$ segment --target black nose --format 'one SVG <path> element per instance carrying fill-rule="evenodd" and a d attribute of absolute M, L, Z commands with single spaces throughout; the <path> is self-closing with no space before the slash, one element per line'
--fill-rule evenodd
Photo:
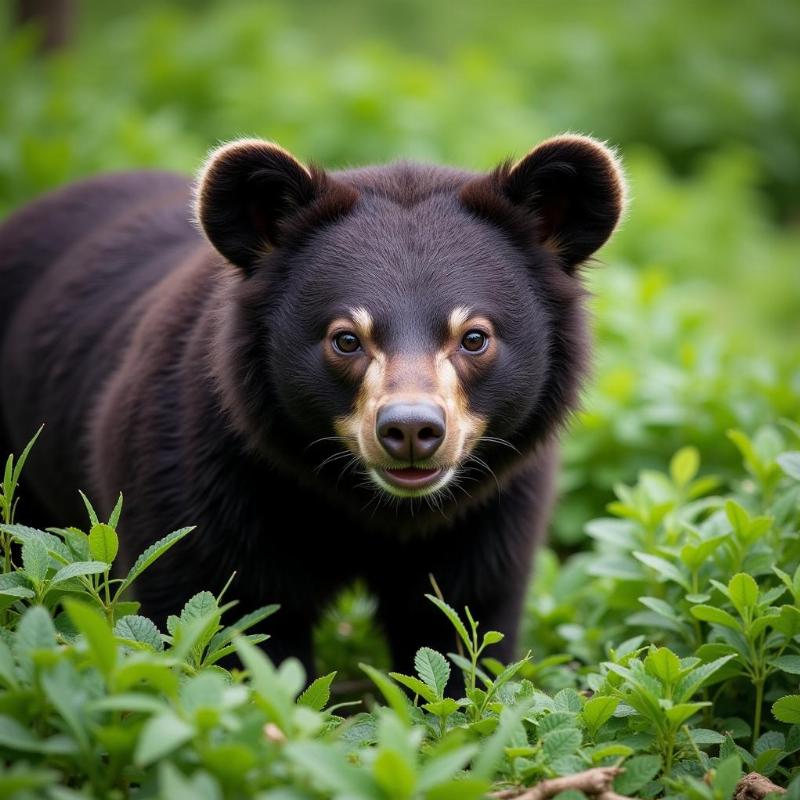
<path fill-rule="evenodd" d="M 433 455 L 442 443 L 445 433 L 445 417 L 443 409 L 435 403 L 403 403 L 389 403 L 379 410 L 377 417 L 377 436 L 386 452 L 395 459 L 412 462 L 422 460 Z"/>

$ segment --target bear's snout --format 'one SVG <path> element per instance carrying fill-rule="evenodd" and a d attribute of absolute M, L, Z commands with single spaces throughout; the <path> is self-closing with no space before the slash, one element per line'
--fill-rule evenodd
<path fill-rule="evenodd" d="M 376 435 L 382 447 L 390 457 L 411 464 L 428 458 L 435 454 L 444 440 L 446 429 L 446 425 L 444 409 L 438 403 L 428 402 L 394 402 L 384 405 L 378 412 L 376 422 Z"/>

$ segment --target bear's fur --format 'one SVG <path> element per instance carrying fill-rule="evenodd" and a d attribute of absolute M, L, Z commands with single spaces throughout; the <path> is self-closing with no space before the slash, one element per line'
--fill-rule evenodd
<path fill-rule="evenodd" d="M 194 523 L 198 530 L 147 572 L 138 588 L 143 612 L 161 623 L 199 589 L 219 590 L 233 572 L 241 611 L 276 601 L 283 609 L 269 620 L 267 650 L 276 660 L 292 654 L 312 668 L 311 630 L 321 611 L 343 585 L 361 576 L 379 598 L 379 612 L 397 667 L 407 669 L 418 645 L 452 649 L 452 630 L 424 597 L 432 573 L 452 606 L 468 605 L 483 627 L 507 634 L 492 654 L 511 659 L 533 552 L 549 517 L 556 464 L 555 433 L 576 405 L 590 347 L 578 267 L 604 243 L 616 225 L 624 203 L 622 175 L 610 150 L 592 139 L 569 135 L 546 141 L 515 164 L 508 162 L 487 174 L 406 163 L 329 173 L 304 166 L 275 144 L 254 140 L 237 141 L 213 151 L 194 188 L 181 176 L 157 172 L 108 175 L 63 188 L 22 209 L 0 228 L 0 452 L 19 451 L 42 421 L 47 424 L 27 466 L 20 518 L 42 524 L 82 524 L 84 514 L 77 489 L 85 489 L 106 516 L 123 491 L 122 558 L 127 561 L 172 529 Z M 388 406 L 411 414 L 409 427 L 379 427 Z M 442 429 L 420 428 L 418 410 L 438 413 Z M 425 436 L 441 447 L 430 459 L 418 457 Z M 407 456 L 388 457 L 387 437 L 394 437 Z"/>

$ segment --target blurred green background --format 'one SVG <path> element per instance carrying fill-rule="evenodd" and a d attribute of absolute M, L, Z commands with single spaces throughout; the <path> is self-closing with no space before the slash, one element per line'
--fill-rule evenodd
<path fill-rule="evenodd" d="M 630 179 L 632 201 L 625 225 L 589 274 L 597 320 L 596 374 L 565 443 L 562 494 L 551 541 L 562 556 L 585 545 L 585 521 L 602 514 L 616 480 L 631 481 L 641 468 L 662 467 L 679 445 L 698 445 L 707 471 L 728 475 L 740 461 L 723 432 L 734 426 L 748 430 L 781 417 L 798 418 L 800 397 L 800 11 L 796 0 L 587 2 L 438 3 L 299 0 L 292 2 L 76 2 L 67 46 L 42 55 L 40 30 L 15 24 L 12 3 L 0 10 L 0 214 L 55 185 L 98 171 L 157 165 L 192 172 L 216 142 L 243 134 L 274 138 L 302 158 L 334 168 L 402 157 L 447 162 L 482 170 L 564 130 L 587 132 L 618 145 Z M 370 601 L 358 592 L 344 599 L 321 634 L 332 664 L 368 639 Z"/>

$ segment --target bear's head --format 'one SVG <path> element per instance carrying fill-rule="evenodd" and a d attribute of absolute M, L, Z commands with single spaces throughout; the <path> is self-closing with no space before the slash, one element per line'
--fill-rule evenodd
<path fill-rule="evenodd" d="M 541 143 L 520 160 L 484 174 L 406 163 L 329 173 L 301 163 L 277 145 L 259 140 L 239 140 L 213 151 L 197 183 L 196 219 L 224 260 L 212 369 L 227 413 L 250 446 L 300 478 L 358 509 L 372 497 L 398 501 L 379 505 L 378 514 L 435 516 L 493 491 L 527 461 L 575 407 L 589 348 L 579 268 L 608 238 L 617 224 L 624 205 L 624 182 L 615 155 L 601 143 L 583 136 L 565 135 Z"/>

